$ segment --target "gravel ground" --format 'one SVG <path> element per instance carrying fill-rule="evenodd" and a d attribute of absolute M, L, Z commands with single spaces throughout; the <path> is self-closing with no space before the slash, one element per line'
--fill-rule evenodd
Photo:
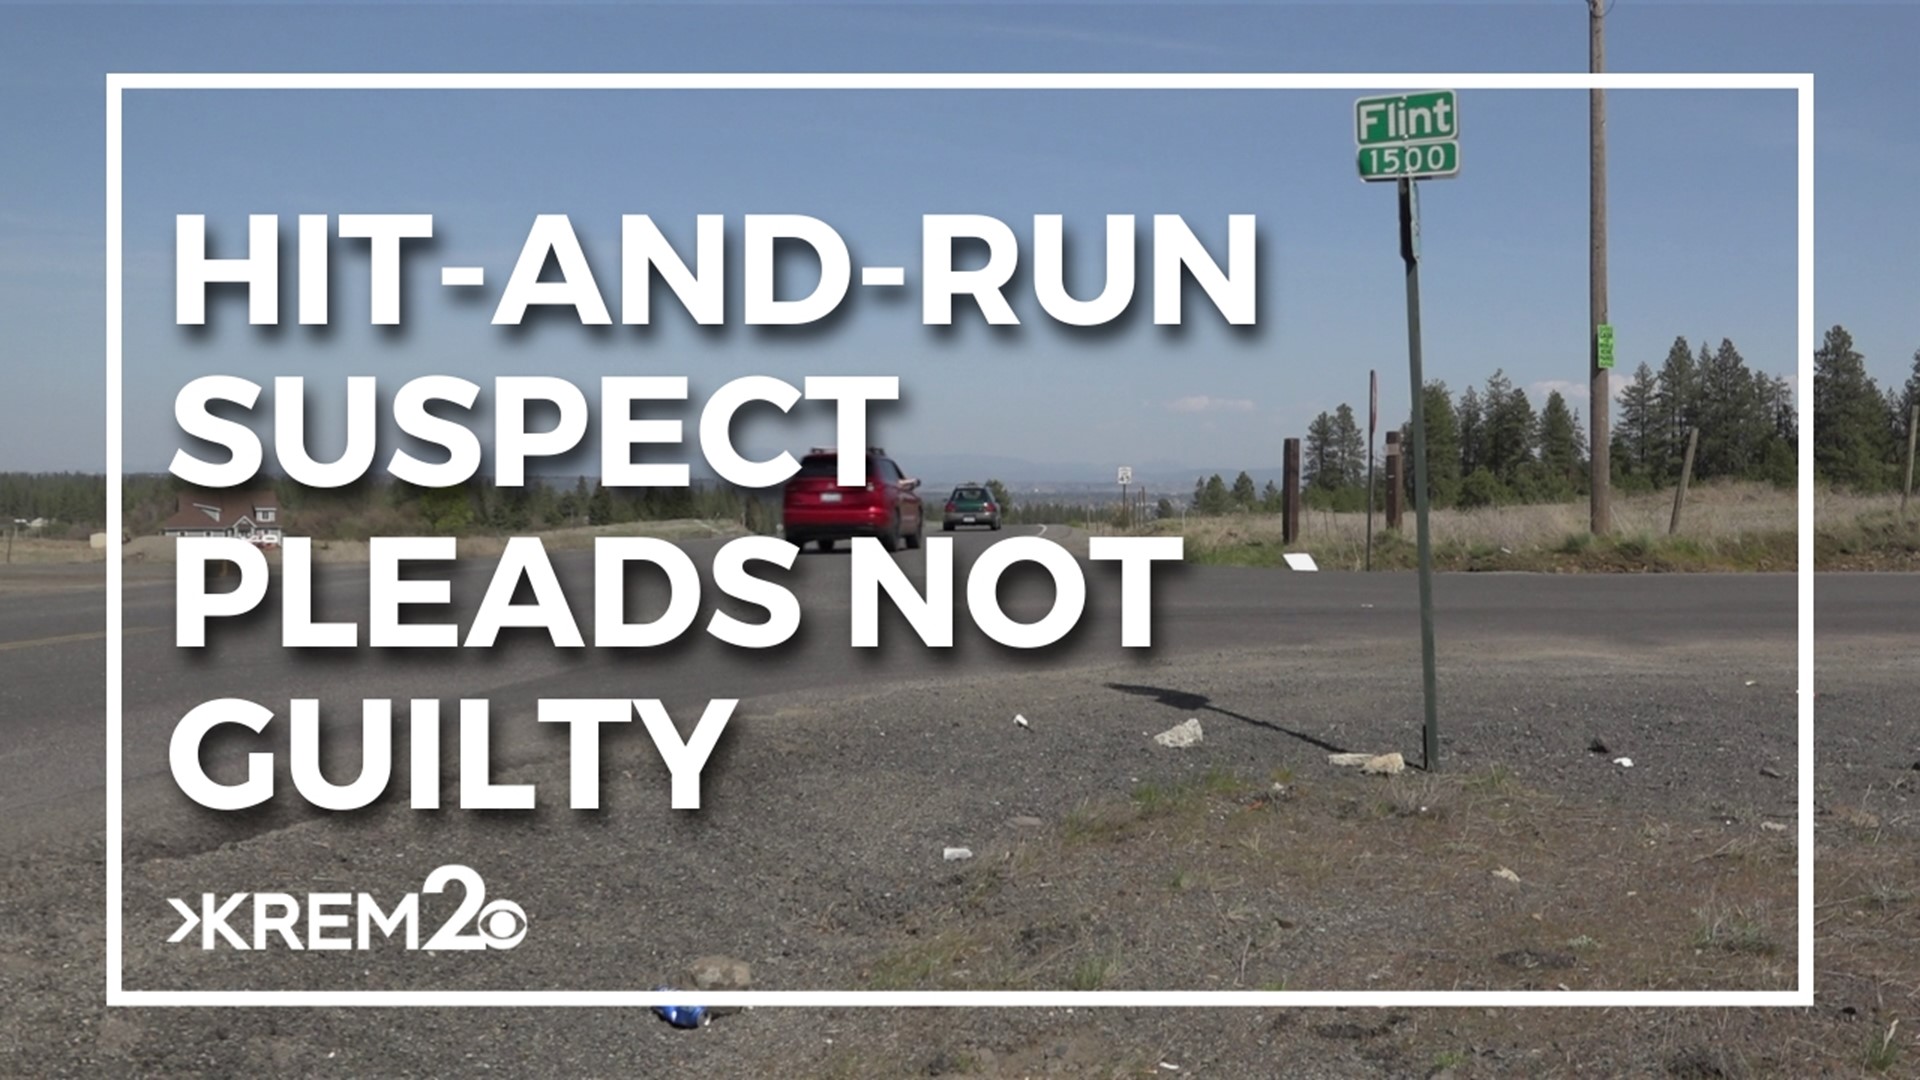
<path fill-rule="evenodd" d="M 1401 663 L 1304 649 L 1226 651 L 1182 660 L 799 694 L 745 701 L 707 778 L 699 815 L 666 810 L 666 774 L 642 736 L 606 739 L 601 813 L 564 810 L 565 761 L 529 761 L 500 779 L 540 783 L 547 807 L 530 815 L 482 815 L 485 828 L 392 805 L 347 827 L 275 823 L 210 851 L 129 835 L 127 985 L 133 988 L 654 987 L 709 952 L 748 960 L 758 989 L 942 986 L 1269 987 L 1453 985 L 1764 985 L 1793 969 L 1791 838 L 1761 824 L 1794 824 L 1792 654 L 1778 642 L 1756 640 L 1701 648 L 1653 666 L 1630 655 L 1568 657 L 1518 643 L 1442 667 L 1447 788 L 1358 776 L 1326 765 L 1327 750 L 1417 750 L 1419 698 Z M 1177 1075 L 1291 1075 L 1800 1074 L 1855 1069 L 1900 965 L 1890 959 L 1873 992 L 1843 984 L 1834 1004 L 1789 1014 L 1791 1039 L 1772 1011 L 753 1009 L 689 1033 L 638 1010 L 101 1010 L 101 851 L 91 840 L 13 854 L 0 891 L 0 990 L 11 1004 L 0 1038 L 0 1071 L 19 1075 L 303 1073 L 430 1075 L 482 1072 L 605 1075 Z M 528 939 L 509 953 L 211 953 L 160 944 L 178 923 L 163 898 L 242 889 L 411 891 L 434 865 L 465 860 L 530 914 Z M 1692 926 L 1692 909 L 1640 915 L 1622 906 L 1629 879 L 1675 869 L 1673 895 L 1702 904 L 1713 887 L 1788 899 L 1767 913 L 1773 951 L 1759 956 L 1632 940 Z M 1878 813 L 1874 830 L 1821 824 L 1869 862 L 1914 849 L 1897 773 L 1841 768 L 1824 803 Z M 1886 762 L 1907 734 L 1874 718 L 1899 682 L 1861 677 L 1822 710 L 1852 763 Z M 1321 860 L 1255 879 L 1248 844 L 1278 830 Z M 1562 969 L 1554 957 L 1573 925 L 1599 926 L 1604 950 Z M 1189 751 L 1155 747 L 1149 736 L 1193 715 L 1207 740 Z M 1392 809 L 1406 793 L 1450 799 L 1438 822 Z M 1488 861 L 1522 857 L 1516 894 L 1488 875 Z M 1295 793 L 1255 810 L 1276 776 Z M 944 847 L 970 846 L 974 860 L 945 863 Z M 1499 963 L 1498 946 L 1548 961 Z M 1910 900 L 1878 914 L 1912 924 Z"/>

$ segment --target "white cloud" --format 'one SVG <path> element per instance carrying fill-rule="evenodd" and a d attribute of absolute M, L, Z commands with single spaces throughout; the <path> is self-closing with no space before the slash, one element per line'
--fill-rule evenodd
<path fill-rule="evenodd" d="M 1589 385 L 1584 382 L 1575 382 L 1567 380 L 1543 380 L 1529 384 L 1528 389 L 1530 396 L 1543 401 L 1554 392 L 1558 392 L 1571 403 L 1577 400 L 1583 402 L 1589 399 L 1590 393 Z"/>
<path fill-rule="evenodd" d="M 1548 396 L 1557 390 L 1571 407 L 1584 407 L 1590 400 L 1590 384 L 1585 381 L 1557 380 L 1541 380 L 1529 384 L 1527 389 L 1537 405 L 1543 406 Z M 1609 385 L 1612 398 L 1617 401 L 1631 380 L 1616 370 L 1610 373 Z"/>
<path fill-rule="evenodd" d="M 1224 412 L 1246 413 L 1254 411 L 1255 405 L 1251 399 L 1233 399 L 1212 397 L 1204 395 L 1193 395 L 1168 401 L 1165 406 L 1171 411 L 1181 413 Z"/>

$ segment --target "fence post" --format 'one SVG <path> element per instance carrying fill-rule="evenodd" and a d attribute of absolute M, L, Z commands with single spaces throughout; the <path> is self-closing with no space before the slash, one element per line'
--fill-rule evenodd
<path fill-rule="evenodd" d="M 1385 495 L 1385 526 L 1389 529 L 1398 529 L 1400 525 L 1402 480 L 1401 475 L 1402 457 L 1399 431 L 1389 431 L 1386 435 L 1384 473 Z"/>
<path fill-rule="evenodd" d="M 1682 510 L 1687 492 L 1699 434 L 1698 427 L 1690 429 L 1688 445 L 1684 454 L 1682 471 L 1676 493 L 1669 531 L 1669 535 L 1676 534 L 1681 522 Z"/>
<path fill-rule="evenodd" d="M 1905 520 L 1908 501 L 1912 491 L 1916 441 L 1916 429 L 1920 427 L 1920 404 L 1916 404 L 1910 409 L 1906 466 L 1900 510 L 1901 521 Z"/>
<path fill-rule="evenodd" d="M 1283 494 L 1283 542 L 1289 544 L 1299 539 L 1300 493 L 1300 439 L 1287 437 L 1284 441 Z"/>

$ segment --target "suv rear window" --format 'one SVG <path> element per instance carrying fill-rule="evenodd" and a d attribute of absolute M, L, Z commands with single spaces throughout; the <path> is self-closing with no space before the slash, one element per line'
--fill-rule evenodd
<path fill-rule="evenodd" d="M 952 498 L 956 500 L 986 500 L 990 498 L 989 494 L 984 488 L 976 487 L 965 487 L 955 489 Z"/>
<path fill-rule="evenodd" d="M 837 455 L 833 454 L 807 455 L 802 459 L 799 470 L 794 474 L 794 479 L 807 478 L 815 478 L 832 480 L 837 477 Z M 870 457 L 867 462 L 867 474 L 870 480 L 876 470 L 875 460 Z M 898 479 L 897 468 L 894 477 Z"/>

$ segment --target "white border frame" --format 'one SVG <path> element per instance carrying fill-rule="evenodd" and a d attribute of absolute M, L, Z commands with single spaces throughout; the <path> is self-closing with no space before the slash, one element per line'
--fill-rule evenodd
<path fill-rule="evenodd" d="M 647 73 L 112 73 L 106 77 L 106 406 L 107 469 L 106 1005 L 111 1006 L 427 1006 L 593 1007 L 680 1004 L 692 998 L 713 1006 L 1226 1006 L 1291 1007 L 1576 1006 L 1627 1007 L 1682 1006 L 1811 1006 L 1813 1002 L 1813 431 L 1806 414 L 1812 397 L 1813 311 L 1813 75 L 1809 73 L 1414 73 L 1410 74 L 1146 73 Z M 1797 989 L 1778 991 L 763 991 L 713 993 L 598 991 L 135 991 L 122 986 L 122 430 L 122 106 L 126 91 L 167 90 L 1116 90 L 1419 90 L 1437 86 L 1465 90 L 1551 89 L 1792 90 L 1797 94 L 1797 288 L 1799 453 L 1798 494 L 1798 916 Z"/>

